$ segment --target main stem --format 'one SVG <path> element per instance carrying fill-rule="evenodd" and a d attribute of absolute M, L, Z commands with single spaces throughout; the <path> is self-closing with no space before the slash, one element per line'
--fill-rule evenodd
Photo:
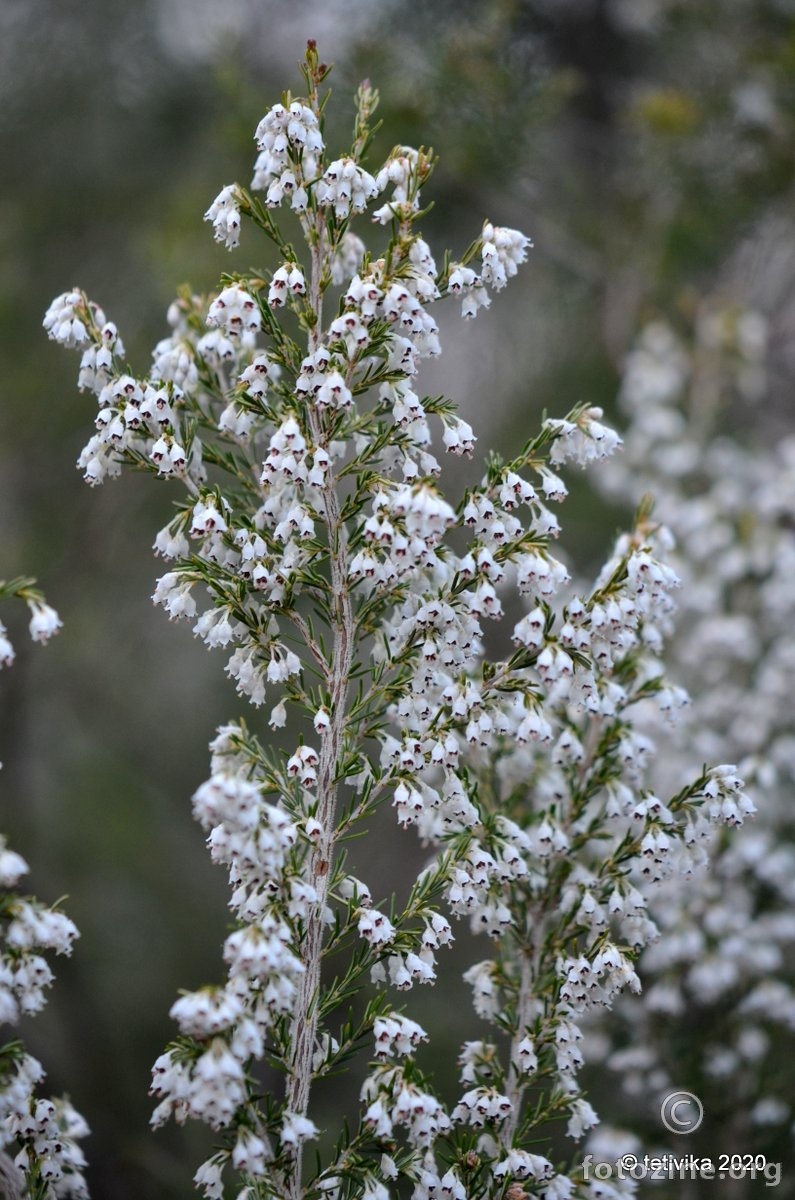
<path fill-rule="evenodd" d="M 310 861 L 310 875 L 318 897 L 309 912 L 302 948 L 302 960 L 305 969 L 301 978 L 291 1032 L 292 1060 L 286 1095 L 287 1110 L 304 1117 L 308 1110 L 314 1052 L 318 1025 L 321 969 L 323 945 L 323 914 L 326 904 L 336 839 L 335 819 L 337 788 L 346 721 L 348 692 L 354 645 L 354 616 L 349 587 L 349 559 L 346 530 L 341 517 L 333 466 L 329 464 L 322 493 L 323 515 L 327 532 L 333 620 L 331 658 L 329 663 L 330 721 L 321 738 L 318 772 L 316 817 L 322 828 Z M 322 323 L 322 295 L 320 283 L 323 265 L 322 216 L 317 216 L 312 243 L 312 274 L 310 296 L 317 320 L 310 336 L 310 350 L 316 349 L 320 342 Z M 302 1154 L 300 1141 L 296 1153 L 290 1193 L 293 1200 L 300 1200 L 302 1193 Z M 308 418 L 314 445 L 322 445 L 327 440 L 318 411 L 309 407 Z"/>

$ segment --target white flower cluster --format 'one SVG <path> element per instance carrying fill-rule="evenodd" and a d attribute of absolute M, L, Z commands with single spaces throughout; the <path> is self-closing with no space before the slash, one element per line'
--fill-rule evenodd
<path fill-rule="evenodd" d="M 215 523 L 201 551 L 234 571 L 273 604 L 281 603 L 314 555 L 315 514 L 320 508 L 330 456 L 341 452 L 341 445 L 312 446 L 311 431 L 298 422 L 298 408 L 286 410 L 280 426 L 271 434 L 261 480 L 268 493 L 253 528 L 221 530 Z M 356 377 L 367 373 L 368 359 L 361 359 L 369 344 L 368 330 L 374 321 L 386 321 L 394 331 L 389 334 L 390 357 L 413 375 L 417 360 L 439 352 L 437 324 L 424 306 L 440 295 L 434 281 L 436 267 L 427 245 L 419 238 L 412 243 L 406 270 L 399 283 L 384 283 L 382 265 L 365 280 L 356 275 L 346 291 L 344 315 L 330 323 L 330 347 L 322 346 L 304 359 L 295 385 L 297 400 L 311 399 L 318 409 L 352 409 Z M 212 646 L 244 639 L 229 661 L 228 669 L 241 691 L 256 704 L 264 703 L 266 684 L 282 681 L 297 673 L 298 659 L 281 641 L 275 616 L 252 635 L 241 623 L 214 616 L 215 611 L 199 619 L 196 630 Z M 393 457 L 407 481 L 439 472 L 437 461 L 426 448 L 432 439 L 422 404 L 407 382 L 381 387 L 384 400 L 392 404 L 401 449 Z M 174 617 L 194 618 L 197 611 L 191 583 L 170 572 L 161 579 L 154 597 Z M 431 489 L 412 490 L 406 484 L 403 501 L 397 492 L 395 503 L 409 505 L 408 521 L 417 527 L 430 516 L 439 533 L 453 512 L 435 499 Z M 252 400 L 265 400 L 279 375 L 278 366 L 260 353 L 239 377 Z M 237 322 L 248 310 L 255 324 L 260 314 L 238 288 L 226 290 L 210 307 L 209 319 Z M 304 275 L 293 264 L 275 271 L 268 296 L 271 306 L 281 307 L 287 295 L 302 295 L 305 289 Z M 475 438 L 467 422 L 451 417 L 445 421 L 443 441 L 449 453 L 470 453 Z M 351 562 L 351 573 L 368 575 L 379 570 L 368 550 Z M 164 535 L 157 547 L 170 556 L 185 544 Z M 398 555 L 410 540 L 400 536 L 394 547 Z M 412 539 L 414 554 L 425 543 L 417 536 Z M 194 536 L 202 534 L 194 519 L 189 526 Z M 393 503 L 386 492 L 383 504 Z M 225 410 L 222 426 L 230 420 Z"/>
<path fill-rule="evenodd" d="M 96 432 L 82 451 L 77 463 L 91 485 L 119 475 L 124 461 L 149 461 L 161 476 L 185 476 L 198 486 L 205 481 L 201 441 L 195 434 L 187 446 L 182 424 L 187 398 L 201 399 L 205 388 L 226 387 L 228 372 L 248 370 L 262 321 L 258 303 L 250 293 L 233 284 L 214 298 L 206 310 L 197 298 L 173 303 L 167 316 L 174 332 L 155 347 L 153 368 L 149 379 L 140 380 L 127 373 L 123 345 L 113 324 L 106 321 L 103 311 L 80 295 L 78 308 L 92 331 L 94 344 L 84 351 L 78 385 L 97 394 Z M 219 429 L 243 440 L 249 435 L 254 417 L 233 400 L 218 418 Z"/>
<path fill-rule="evenodd" d="M 71 954 L 73 940 L 78 936 L 76 927 L 64 914 L 46 909 L 35 901 L 13 899 L 6 904 L 8 921 L 4 931 L 5 947 L 0 958 L 0 1019 L 14 1023 L 19 1019 L 20 1013 L 36 1013 L 45 1005 L 44 989 L 52 983 L 53 975 L 40 951 L 51 950 L 59 954 Z M 0 869 L 5 865 L 13 882 L 4 886 L 15 886 L 18 878 L 28 870 L 27 865 L 19 857 L 4 847 L 0 863 Z"/>
<path fill-rule="evenodd" d="M 396 1013 L 389 1016 L 376 1019 L 374 1025 L 375 1054 L 377 1058 L 389 1058 L 411 1055 L 420 1042 L 427 1040 L 427 1034 L 417 1023 Z"/>
<path fill-rule="evenodd" d="M 0 1049 L 0 1150 L 4 1158 L 4 1172 L 11 1172 L 7 1182 L 15 1195 L 36 1195 L 45 1200 L 71 1196 L 78 1200 L 89 1197 L 83 1173 L 87 1162 L 78 1141 L 89 1135 L 88 1125 L 66 1099 L 52 1100 L 37 1096 L 38 1086 L 46 1076 L 42 1065 L 16 1040 Z M 8 846 L 6 837 L 0 833 L 0 1022 L 16 1026 L 22 1017 L 40 1012 L 46 1002 L 46 990 L 55 979 L 44 952 L 70 955 L 79 932 L 73 922 L 63 914 L 15 891 L 30 868 L 24 858 Z M 34 640 L 45 642 L 62 626 L 59 617 L 28 579 L 0 584 L 0 596 L 15 596 L 26 601 L 31 611 L 30 632 Z M 13 659 L 13 650 L 0 623 L 0 665 L 8 665 Z"/>
<path fill-rule="evenodd" d="M 299 829 L 283 808 L 264 802 L 260 788 L 235 771 L 235 727 L 226 727 L 213 744 L 217 772 L 194 794 L 194 815 L 208 832 L 208 842 L 213 860 L 228 867 L 233 891 L 231 906 L 242 924 L 225 941 L 224 957 L 229 966 L 229 979 L 224 989 L 205 989 L 181 996 L 170 1011 L 183 1033 L 196 1041 L 196 1054 L 187 1057 L 172 1050 L 158 1058 L 153 1071 L 153 1093 L 161 1099 L 151 1121 L 158 1126 L 172 1114 L 179 1122 L 193 1116 L 218 1129 L 228 1124 L 246 1100 L 245 1076 L 248 1062 L 262 1057 L 269 1031 L 283 1015 L 292 1011 L 296 1000 L 296 981 L 305 968 L 292 947 L 299 939 L 300 922 L 315 894 L 312 886 L 289 872 L 291 850 L 299 839 Z"/>
<path fill-rule="evenodd" d="M 419 152 L 412 147 L 403 146 L 393 153 L 378 173 L 374 182 L 374 194 L 382 193 L 391 183 L 393 190 L 390 201 L 373 213 L 373 219 L 384 225 L 394 218 L 403 219 L 410 218 L 420 207 L 419 176 Z"/>
<path fill-rule="evenodd" d="M 652 667 L 671 613 L 670 591 L 679 580 L 657 555 L 667 539 L 652 527 L 620 542 L 590 597 L 571 597 L 556 618 L 550 604 L 567 581 L 567 574 L 550 554 L 515 555 L 515 576 L 535 607 L 516 624 L 515 640 L 529 659 L 513 671 L 524 688 L 503 689 L 472 678 L 483 640 L 482 620 L 502 613 L 492 580 L 504 577 L 505 546 L 525 533 L 515 514 L 520 502 L 528 506 L 543 530 L 549 526 L 546 511 L 529 482 L 500 475 L 486 492 L 472 495 L 461 516 L 476 538 L 465 559 L 452 554 L 429 556 L 439 541 L 426 539 L 414 564 L 403 549 L 399 563 L 367 576 L 371 580 L 411 579 L 411 587 L 384 630 L 390 659 L 397 659 L 415 637 L 422 651 L 411 692 L 397 704 L 393 719 L 412 735 L 384 738 L 380 769 L 398 778 L 393 798 L 401 825 L 416 824 L 425 840 L 448 839 L 451 831 L 470 830 L 467 852 L 451 869 L 447 898 L 453 913 L 469 915 L 473 929 L 499 939 L 516 924 L 517 895 L 544 903 L 562 857 L 572 858 L 572 836 L 593 824 L 612 834 L 617 849 L 635 827 L 636 857 L 630 862 L 639 882 L 657 881 L 675 869 L 688 872 L 708 827 L 698 810 L 701 797 L 707 818 L 733 823 L 747 804 L 731 771 L 715 770 L 692 789 L 686 825 L 663 802 L 643 799 L 642 785 L 652 743 L 623 729 L 619 717 L 635 700 L 634 687 L 627 687 L 626 662 L 636 660 L 640 689 L 647 679 L 644 656 Z M 514 1059 L 517 1075 L 536 1069 L 540 1052 L 551 1052 L 561 1091 L 571 1097 L 569 1135 L 579 1137 L 597 1118 L 576 1089 L 581 1064 L 579 1017 L 611 1002 L 621 989 L 639 990 L 637 975 L 625 953 L 605 936 L 615 921 L 620 939 L 639 947 L 657 932 L 645 914 L 645 900 L 623 873 L 600 879 L 607 846 L 594 861 L 586 839 L 560 903 L 590 939 L 575 958 L 562 956 L 557 963 L 557 999 L 532 1011 L 537 1033 L 528 1039 L 529 1011 L 518 1031 Z M 543 810 L 523 828 L 499 815 L 486 845 L 472 833 L 484 825 L 482 764 L 497 760 L 502 783 L 499 808 L 529 779 L 558 814 Z M 585 756 L 591 722 L 615 722 L 615 744 L 626 781 L 610 779 L 601 806 L 579 800 L 572 781 L 598 772 L 598 763 Z M 477 1125 L 509 1118 L 511 1110 L 491 1084 L 465 1093 L 450 1120 Z M 490 1021 L 505 1013 L 506 997 L 499 992 L 497 964 L 487 960 L 467 971 L 477 1015 Z M 389 554 L 395 531 L 385 536 L 381 519 L 372 529 L 381 554 Z M 453 600 L 455 586 L 463 577 L 473 580 L 471 592 Z M 509 676 L 511 665 L 495 664 L 494 680 Z M 543 474 L 547 495 L 563 493 Z M 479 1081 L 478 1068 L 468 1068 L 467 1082 Z M 737 810 L 724 806 L 729 792 L 738 802 Z M 464 685 L 453 673 L 463 669 L 470 674 Z"/>
<path fill-rule="evenodd" d="M 289 198 L 293 211 L 303 214 L 308 204 L 307 188 L 318 176 L 320 158 L 324 145 L 316 114 L 305 104 L 295 101 L 288 108 L 281 104 L 274 105 L 259 124 L 254 136 L 261 154 L 256 161 L 252 185 L 254 189 L 267 191 L 266 203 L 270 206 L 278 206 L 285 197 Z"/>
<path fill-rule="evenodd" d="M 0 1052 L 0 1148 L 12 1161 L 22 1189 L 22 1180 L 41 1189 L 35 1193 L 46 1200 L 63 1197 L 88 1198 L 88 1192 L 83 1174 L 87 1162 L 78 1142 L 90 1133 L 85 1121 L 66 1099 L 49 1100 L 36 1095 L 46 1073 L 41 1064 L 17 1043 L 12 1043 Z M 47 950 L 69 954 L 78 930 L 63 914 L 44 909 L 37 902 L 5 896 L 4 907 L 11 916 L 3 931 L 3 945 L 0 957 L 0 1014 L 4 1023 L 16 1024 L 22 1014 L 37 1013 L 45 1004 L 44 990 L 54 977 L 41 952 Z M 4 887 L 14 887 L 28 868 L 20 856 L 6 848 L 4 838 L 0 861 Z"/>
<path fill-rule="evenodd" d="M 369 201 L 379 193 L 376 181 L 351 158 L 344 158 L 332 162 L 327 168 L 317 186 L 316 195 L 318 204 L 323 207 L 333 208 L 335 214 L 338 219 L 345 219 L 352 213 L 364 212 Z"/>
<path fill-rule="evenodd" d="M 42 1190 L 38 1193 L 49 1200 L 71 1197 L 75 1200 L 88 1200 L 88 1191 L 83 1174 L 86 1164 L 85 1156 L 78 1142 L 89 1134 L 90 1130 L 82 1117 L 67 1100 L 34 1099 L 33 1086 L 43 1073 L 34 1059 L 26 1057 L 19 1065 L 13 1084 L 21 1093 L 26 1084 L 29 1090 L 22 1105 L 6 1118 L 5 1129 L 12 1143 L 21 1146 L 13 1160 L 14 1166 L 27 1177 L 35 1179 Z"/>
<path fill-rule="evenodd" d="M 702 844 L 711 867 L 664 883 L 651 907 L 662 936 L 640 959 L 647 994 L 644 1006 L 623 1008 L 615 1037 L 641 1051 L 614 1050 L 607 1059 L 634 1100 L 651 1106 L 660 1089 L 680 1081 L 678 1061 L 671 1055 L 671 1022 L 684 1037 L 694 1012 L 709 1037 L 686 1040 L 686 1053 L 700 1062 L 700 1096 L 707 1112 L 728 1108 L 748 1131 L 749 1149 L 764 1151 L 769 1136 L 795 1118 L 790 1097 L 770 1067 L 781 1031 L 795 1029 L 795 978 L 789 966 L 795 941 L 795 853 L 790 801 L 795 769 L 789 703 L 795 682 L 792 647 L 795 498 L 792 486 L 795 444 L 784 437 L 773 451 L 752 436 L 729 437 L 722 419 L 723 405 L 731 402 L 736 419 L 752 403 L 750 421 L 758 428 L 758 403 L 765 375 L 765 322 L 758 312 L 704 304 L 690 346 L 662 321 L 647 325 L 627 359 L 620 398 L 629 421 L 624 454 L 603 476 L 612 494 L 634 501 L 652 483 L 658 513 L 677 534 L 676 568 L 683 581 L 677 630 L 668 655 L 690 694 L 690 706 L 677 712 L 676 698 L 665 705 L 669 717 L 680 716 L 665 738 L 655 780 L 658 788 L 680 785 L 683 760 L 696 756 L 713 761 L 736 755 L 752 796 L 765 797 L 756 819 L 725 841 L 716 837 Z M 704 811 L 729 824 L 742 825 L 753 803 L 740 792 L 734 766 L 713 768 L 702 790 Z M 716 398 L 710 425 L 701 399 L 708 393 Z"/>
<path fill-rule="evenodd" d="M 43 320 L 43 325 L 50 338 L 62 345 L 71 348 L 81 347 L 89 338 L 83 312 L 83 295 L 74 289 L 55 298 L 48 308 Z"/>
<path fill-rule="evenodd" d="M 221 191 L 205 214 L 205 220 L 213 222 L 215 240 L 222 243 L 229 249 L 233 249 L 239 244 L 240 222 L 239 196 L 235 185 L 227 185 Z"/>
<path fill-rule="evenodd" d="M 256 300 L 244 289 L 235 284 L 224 289 L 211 303 L 208 310 L 207 321 L 208 326 L 220 329 L 231 339 L 237 340 L 246 334 L 255 332 L 261 328 L 261 317 Z"/>
<path fill-rule="evenodd" d="M 173 388 L 159 387 L 156 382 L 143 385 L 118 368 L 125 350 L 113 326 L 107 322 L 102 311 L 78 295 L 79 309 L 95 331 L 95 344 L 83 354 L 79 380 L 80 386 L 96 392 L 99 408 L 96 420 L 96 433 L 89 441 L 78 459 L 78 466 L 84 471 L 86 481 L 94 485 L 120 473 L 124 450 L 145 452 L 163 474 L 183 471 L 186 464 L 185 452 L 174 435 L 176 418 L 172 404 L 180 396 Z"/>
<path fill-rule="evenodd" d="M 481 307 L 488 307 L 491 301 L 482 279 L 472 268 L 458 263 L 453 263 L 448 278 L 448 293 L 462 298 L 462 316 L 466 318 L 474 318 Z"/>
<path fill-rule="evenodd" d="M 157 346 L 151 379 L 138 383 L 117 360 L 103 374 L 94 479 L 128 461 L 183 478 L 189 495 L 155 544 L 173 562 L 154 592 L 170 616 L 188 618 L 208 645 L 231 649 L 226 670 L 256 708 L 276 689 L 270 724 L 285 740 L 267 748 L 242 724 L 223 728 L 213 745 L 212 775 L 192 800 L 214 860 L 228 868 L 236 926 L 224 943 L 227 983 L 183 995 L 171 1009 L 182 1036 L 154 1065 L 155 1122 L 198 1118 L 218 1132 L 220 1145 L 194 1178 L 208 1197 L 221 1197 L 229 1165 L 256 1192 L 265 1178 L 275 1195 L 365 1195 L 384 1200 L 395 1179 L 413 1186 L 413 1200 L 467 1199 L 475 1168 L 509 1194 L 529 1179 L 540 1197 L 572 1196 L 573 1180 L 527 1148 L 544 1122 L 563 1116 L 576 1140 L 599 1120 L 580 1089 L 584 1021 L 639 985 L 633 958 L 658 932 L 648 907 L 653 888 L 695 873 L 715 824 L 738 825 L 750 807 L 733 767 L 706 769 L 672 795 L 649 785 L 656 743 L 634 716 L 640 705 L 668 715 L 685 697 L 664 680 L 660 659 L 680 578 L 668 562 L 672 538 L 643 506 L 592 586 L 574 586 L 564 555 L 551 552 L 567 490 L 554 465 L 605 459 L 620 443 L 597 409 L 583 406 L 547 423 L 513 463 L 492 465 L 455 507 L 442 495 L 433 438 L 451 456 L 471 454 L 475 433 L 444 398 L 422 396 L 417 379 L 423 361 L 441 352 L 433 304 L 452 294 L 471 316 L 515 275 L 531 243 L 520 232 L 486 223 L 473 249 L 442 273 L 414 224 L 430 164 L 423 153 L 400 147 L 374 177 L 360 165 L 373 93 L 361 93 L 354 148 L 327 163 L 319 123 L 318 62 L 311 46 L 307 58 L 308 98 L 273 107 L 256 131 L 261 153 L 255 180 L 272 208 L 289 196 L 309 249 L 303 264 L 260 205 L 244 210 L 280 247 L 273 274 L 229 283 L 206 307 L 185 293 L 169 313 L 173 334 Z M 454 940 L 443 906 L 492 939 L 492 955 L 466 969 L 476 1016 L 511 1034 L 507 1053 L 486 1041 L 463 1043 L 460 1099 L 447 1110 L 414 1058 L 427 1035 L 411 1017 L 395 1012 L 390 992 L 435 982 L 438 951 Z M 403 906 L 384 904 L 345 869 L 341 845 L 379 805 L 391 802 L 401 827 L 414 826 L 430 856 Z M 372 1037 L 375 1057 L 360 1094 L 364 1109 L 354 1155 L 345 1140 L 311 1180 L 303 1171 L 302 1144 L 317 1133 L 310 1111 L 312 1078 L 337 1069 Z M 368 253 L 347 227 L 390 184 L 394 195 L 373 217 L 384 246 Z M 224 241 L 236 238 L 235 194 L 227 188 L 207 215 Z M 486 657 L 488 623 L 507 618 L 514 636 L 504 659 Z M 281 1097 L 259 1097 L 256 1064 L 266 1058 L 286 1076 Z M 378 991 L 361 1018 L 334 1024 L 369 979 Z M 343 289 L 334 317 L 324 317 L 322 298 L 332 279 Z M 307 336 L 302 347 L 279 323 L 284 309 Z M 95 316 L 85 326 L 97 346 L 104 323 Z M 72 306 L 79 315 L 93 312 L 81 297 Z M 479 252 L 481 275 L 467 264 Z"/>
<path fill-rule="evenodd" d="M 404 1131 L 409 1144 L 420 1153 L 429 1149 L 439 1135 L 447 1132 L 451 1126 L 450 1120 L 437 1098 L 410 1080 L 402 1067 L 385 1065 L 377 1067 L 366 1079 L 360 1097 L 368 1106 L 364 1114 L 364 1121 L 379 1142 L 393 1139 L 396 1126 Z"/>
<path fill-rule="evenodd" d="M 491 285 L 497 291 L 505 287 L 509 279 L 517 274 L 518 266 L 526 261 L 528 248 L 532 246 L 531 240 L 516 230 L 495 227 L 489 222 L 485 222 L 482 233 L 482 248 L 481 252 L 482 264 L 481 276 L 484 282 Z"/>

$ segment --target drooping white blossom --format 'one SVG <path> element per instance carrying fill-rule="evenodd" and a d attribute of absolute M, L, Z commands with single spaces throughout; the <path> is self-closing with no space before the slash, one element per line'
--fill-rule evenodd
<path fill-rule="evenodd" d="M 238 195 L 235 185 L 226 185 L 210 206 L 205 214 L 205 220 L 212 222 L 215 240 L 224 244 L 227 249 L 233 249 L 239 244 L 240 222 L 241 221 Z"/>

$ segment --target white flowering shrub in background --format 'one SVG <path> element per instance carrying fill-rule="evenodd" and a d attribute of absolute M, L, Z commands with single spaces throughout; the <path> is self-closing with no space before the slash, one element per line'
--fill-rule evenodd
<path fill-rule="evenodd" d="M 87 1197 L 84 1175 L 85 1157 L 78 1142 L 89 1133 L 86 1123 L 67 1098 L 53 1099 L 40 1096 L 38 1086 L 46 1076 L 42 1064 L 26 1050 L 24 1043 L 18 1038 L 0 1044 L 0 1190 L 10 1200 L 24 1195 L 32 1200 L 52 1200 L 56 1197 Z M 70 954 L 79 932 L 72 921 L 61 912 L 17 891 L 18 885 L 30 868 L 24 859 L 8 846 L 6 837 L 0 833 L 0 1021 L 6 1025 L 17 1025 L 21 1017 L 38 1013 L 46 1004 L 46 990 L 55 979 L 44 953 Z M 30 578 L 0 581 L 0 599 L 17 598 L 26 602 L 30 611 L 29 632 L 34 642 L 45 643 L 62 627 L 60 619 Z M 4 625 L 0 620 L 0 666 L 9 666 L 16 656 Z"/>
<path fill-rule="evenodd" d="M 622 1077 L 635 1106 L 669 1088 L 688 1080 L 705 1105 L 713 1151 L 770 1151 L 779 1135 L 787 1147 L 793 1120 L 791 1088 L 782 1067 L 782 1038 L 795 1034 L 795 984 L 791 964 L 795 935 L 795 851 L 792 801 L 795 767 L 792 697 L 795 691 L 795 440 L 789 435 L 771 449 L 756 416 L 766 392 L 767 323 L 760 312 L 707 300 L 688 339 L 660 320 L 645 327 L 628 359 L 620 398 L 628 420 L 624 453 L 601 477 L 613 494 L 634 502 L 651 480 L 658 514 L 676 533 L 674 564 L 683 582 L 676 635 L 668 649 L 669 662 L 690 693 L 690 706 L 662 744 L 655 775 L 661 786 L 673 786 L 694 757 L 709 760 L 737 754 L 751 794 L 765 795 L 758 820 L 730 837 L 716 832 L 711 839 L 709 872 L 662 884 L 652 906 L 663 935 L 642 957 L 640 968 L 646 991 L 644 1005 L 620 1006 L 623 1027 L 614 1030 L 620 1046 L 606 1060 Z M 731 408 L 742 433 L 728 435 L 726 416 Z"/>
<path fill-rule="evenodd" d="M 560 1121 L 575 1141 L 599 1120 L 579 1084 L 582 1019 L 609 1008 L 621 989 L 639 990 L 634 958 L 658 933 L 648 907 L 664 881 L 691 875 L 719 826 L 739 824 L 752 807 L 733 766 L 698 769 L 667 794 L 648 790 L 656 749 L 635 714 L 651 706 L 665 714 L 682 696 L 665 682 L 660 659 L 679 580 L 667 561 L 672 539 L 645 502 L 592 585 L 577 588 L 552 545 L 561 528 L 552 508 L 567 497 L 560 466 L 606 459 L 620 440 L 587 405 L 546 421 L 511 463 L 490 457 L 483 480 L 452 503 L 440 490 L 438 452 L 469 456 L 476 436 L 449 399 L 421 394 L 420 364 L 441 351 L 433 304 L 452 297 L 470 319 L 506 285 L 526 258 L 528 238 L 489 222 L 460 258 L 436 259 L 418 229 L 432 155 L 401 145 L 373 175 L 365 167 L 377 94 L 361 87 L 351 150 L 336 157 L 325 146 L 321 86 L 327 73 L 310 42 L 305 65 L 306 96 L 286 96 L 259 123 L 253 185 L 226 185 L 205 215 L 229 249 L 263 235 L 277 248 L 277 268 L 225 276 L 218 294 L 203 299 L 184 290 L 169 311 L 170 334 L 157 345 L 148 376 L 134 374 L 114 324 L 78 289 L 57 298 L 44 320 L 50 337 L 81 352 L 79 386 L 97 396 L 96 429 L 78 462 L 91 485 L 132 466 L 177 485 L 176 514 L 154 541 L 168 565 L 153 599 L 226 657 L 226 670 L 255 712 L 220 729 L 212 744 L 211 775 L 192 798 L 213 859 L 228 870 L 234 926 L 224 944 L 225 982 L 182 995 L 171 1010 L 179 1035 L 153 1065 L 154 1125 L 193 1118 L 214 1129 L 217 1149 L 194 1175 L 205 1196 L 272 1197 L 386 1197 L 406 1185 L 415 1198 L 591 1195 L 602 1186 L 553 1152 L 549 1122 Z M 465 972 L 475 1012 L 459 1058 L 461 1091 L 443 1096 L 434 1082 L 417 985 L 433 984 L 460 923 L 490 939 Z M 394 807 L 396 853 L 413 825 L 427 857 L 404 902 L 379 893 L 378 880 L 353 878 L 346 865 L 346 841 L 364 833 L 382 805 Z M 342 1112 L 359 1103 L 359 1119 L 329 1131 L 317 1156 L 303 1150 L 317 1135 L 314 1083 L 337 1074 Z M 485 653 L 486 630 L 514 610 L 501 653 Z M 288 748 L 268 738 L 262 706 Z"/>

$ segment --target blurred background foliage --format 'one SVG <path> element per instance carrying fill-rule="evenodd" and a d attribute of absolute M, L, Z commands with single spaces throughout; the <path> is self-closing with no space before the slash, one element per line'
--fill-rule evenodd
<path fill-rule="evenodd" d="M 129 476 L 91 493 L 72 466 L 93 421 L 92 404 L 74 388 L 75 362 L 45 340 L 40 319 L 52 296 L 78 283 L 118 322 L 133 363 L 144 374 L 178 282 L 208 291 L 223 270 L 262 264 L 248 230 L 232 257 L 215 245 L 201 215 L 223 184 L 250 176 L 255 124 L 284 89 L 301 87 L 295 65 L 309 36 L 335 65 L 329 141 L 345 148 L 356 83 L 368 76 L 383 93 L 375 161 L 398 143 L 432 145 L 442 158 L 426 198 L 436 201 L 426 232 L 435 249 L 463 249 L 486 217 L 531 233 L 537 245 L 512 292 L 464 332 L 444 313 L 442 359 L 422 378 L 425 391 L 446 390 L 474 422 L 482 446 L 510 451 L 536 427 L 543 409 L 558 414 L 581 399 L 612 409 L 624 355 L 640 324 L 659 313 L 686 329 L 706 293 L 755 304 L 770 320 L 773 380 L 766 408 L 731 416 L 771 439 L 788 422 L 792 386 L 795 259 L 792 221 L 795 103 L 795 0 L 434 0 L 433 4 L 246 0 L 0 0 L 0 521 L 3 573 L 35 572 L 64 619 L 65 631 L 46 652 L 30 647 L 8 613 L 19 661 L 0 681 L 2 827 L 33 866 L 32 888 L 45 900 L 68 893 L 67 910 L 83 931 L 75 958 L 60 967 L 50 1007 L 25 1033 L 49 1069 L 51 1089 L 68 1091 L 95 1131 L 88 1148 L 95 1197 L 167 1199 L 188 1194 L 196 1131 L 147 1132 L 149 1066 L 173 1031 L 166 1013 L 178 989 L 220 978 L 226 892 L 222 873 L 210 869 L 199 828 L 190 820 L 189 796 L 207 774 L 207 741 L 218 724 L 244 710 L 215 658 L 149 603 L 157 570 L 150 543 L 170 512 L 171 493 Z M 583 571 L 594 565 L 624 515 L 579 487 L 564 514 L 565 546 Z M 407 843 L 395 831 L 379 853 L 383 887 L 399 886 Z M 422 996 L 445 1034 L 451 1074 L 459 1033 L 450 1017 L 453 995 Z"/>

